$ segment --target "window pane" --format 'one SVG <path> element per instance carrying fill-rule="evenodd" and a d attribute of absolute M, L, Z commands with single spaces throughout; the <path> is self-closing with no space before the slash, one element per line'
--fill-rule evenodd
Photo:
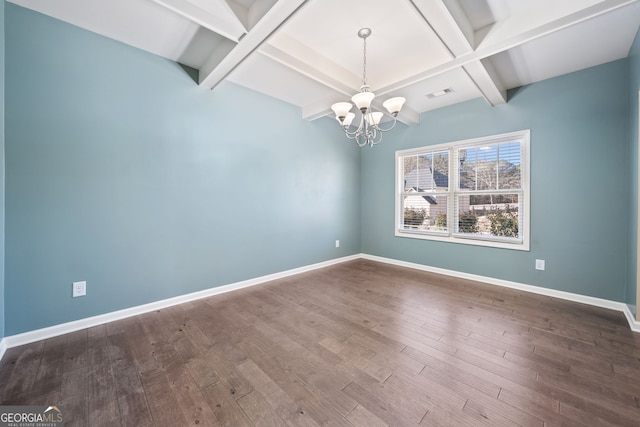
<path fill-rule="evenodd" d="M 457 233 L 466 234 L 474 234 L 484 236 L 515 238 L 521 238 L 519 227 L 520 198 L 518 194 L 484 194 L 480 195 L 461 195 L 457 197 L 456 204 L 456 210 L 458 218 L 458 224 Z"/>
<path fill-rule="evenodd" d="M 403 197 L 403 208 L 402 228 L 412 230 L 438 232 L 448 232 L 447 222 L 448 195 L 438 195 L 412 194 Z"/>
<path fill-rule="evenodd" d="M 421 192 L 448 191 L 448 152 L 440 152 L 438 153 L 431 153 L 415 156 L 407 156 L 403 158 L 404 172 L 404 192 Z"/>
<path fill-rule="evenodd" d="M 508 143 L 461 149 L 457 150 L 460 164 L 459 173 L 459 188 L 463 190 L 472 190 L 521 189 L 521 146 L 519 141 Z"/>
<path fill-rule="evenodd" d="M 435 185 L 434 191 L 448 191 L 449 187 L 449 152 L 441 152 L 439 153 L 434 153 L 432 161 L 433 171 L 433 181 Z"/>
<path fill-rule="evenodd" d="M 498 189 L 517 189 L 521 188 L 521 149 L 519 141 L 514 143 L 502 144 L 499 147 L 498 181 Z"/>
<path fill-rule="evenodd" d="M 498 158 L 498 145 L 490 146 L 461 149 L 458 153 L 461 165 L 460 170 L 460 188 L 471 190 L 493 190 L 497 188 L 498 172 L 497 174 Z"/>
<path fill-rule="evenodd" d="M 404 190 L 405 192 L 411 189 L 417 190 L 413 187 L 417 187 L 416 183 L 417 177 L 417 162 L 418 156 L 407 156 L 403 158 L 404 183 Z"/>
<path fill-rule="evenodd" d="M 458 186 L 460 189 L 475 190 L 475 153 L 476 149 L 458 149 L 457 155 L 459 164 L 458 167 Z"/>

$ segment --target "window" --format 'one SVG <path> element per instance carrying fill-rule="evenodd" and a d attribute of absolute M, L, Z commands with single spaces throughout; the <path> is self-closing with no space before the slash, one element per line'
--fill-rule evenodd
<path fill-rule="evenodd" d="M 529 130 L 401 151 L 396 151 L 396 236 L 436 240 L 524 250 L 529 250 Z"/>

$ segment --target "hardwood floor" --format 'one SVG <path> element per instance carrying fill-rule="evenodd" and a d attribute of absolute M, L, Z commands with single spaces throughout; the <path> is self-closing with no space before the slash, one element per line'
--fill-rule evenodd
<path fill-rule="evenodd" d="M 621 313 L 566 301 L 363 260 L 357 260 L 242 290 L 188 303 L 8 350 L 0 365 L 0 404 L 63 405 L 66 426 L 219 426 L 318 426 L 505 425 L 544 426 L 549 425 L 640 426 L 640 334 L 632 333 Z"/>

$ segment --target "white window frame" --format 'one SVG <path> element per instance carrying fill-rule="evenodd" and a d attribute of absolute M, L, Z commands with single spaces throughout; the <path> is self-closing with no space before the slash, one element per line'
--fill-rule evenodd
<path fill-rule="evenodd" d="M 395 201 L 395 236 L 428 240 L 526 251 L 530 250 L 530 130 L 519 131 L 435 145 L 396 151 L 395 162 L 396 166 Z M 457 155 L 459 149 L 491 145 L 517 141 L 521 141 L 521 166 L 522 201 L 519 215 L 521 235 L 521 239 L 505 238 L 494 236 L 464 235 L 455 232 L 453 219 L 457 218 L 456 211 L 456 197 L 461 193 L 458 189 L 459 172 L 458 168 L 459 162 Z M 407 156 L 426 154 L 444 151 L 449 151 L 449 190 L 440 194 L 448 196 L 449 201 L 447 210 L 448 226 L 446 232 L 437 231 L 410 230 L 402 228 L 403 209 L 402 200 L 404 192 L 404 167 L 401 160 Z"/>

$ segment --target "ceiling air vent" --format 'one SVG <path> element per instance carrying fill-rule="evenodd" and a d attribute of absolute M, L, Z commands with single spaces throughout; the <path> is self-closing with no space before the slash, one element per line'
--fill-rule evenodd
<path fill-rule="evenodd" d="M 453 92 L 453 88 L 446 88 L 444 89 L 436 90 L 436 91 L 426 94 L 425 96 L 429 99 L 440 97 Z"/>

